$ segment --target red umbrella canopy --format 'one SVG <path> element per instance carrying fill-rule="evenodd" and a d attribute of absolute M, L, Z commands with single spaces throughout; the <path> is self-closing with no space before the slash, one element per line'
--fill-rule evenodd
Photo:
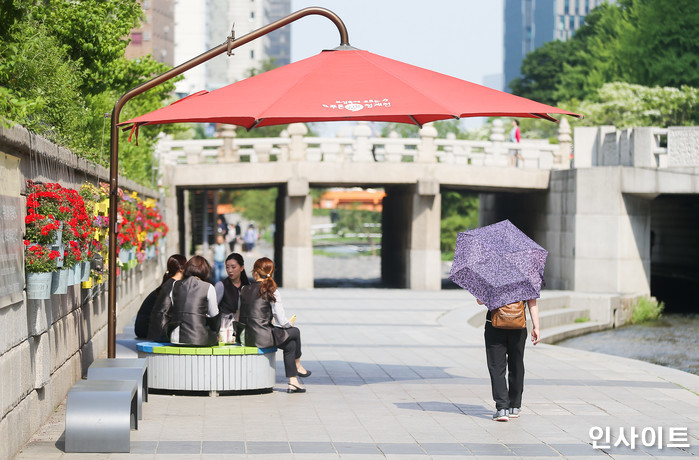
<path fill-rule="evenodd" d="M 202 91 L 182 99 L 166 107 L 124 122 L 120 125 L 137 125 L 183 122 L 208 122 L 233 124 L 249 128 L 298 122 L 339 121 L 358 120 L 407 123 L 420 125 L 442 119 L 483 116 L 502 116 L 540 118 L 557 121 L 548 114 L 580 115 L 422 68 L 349 47 L 340 47 L 334 50 L 326 50 L 317 55 L 243 80 L 210 92 Z"/>

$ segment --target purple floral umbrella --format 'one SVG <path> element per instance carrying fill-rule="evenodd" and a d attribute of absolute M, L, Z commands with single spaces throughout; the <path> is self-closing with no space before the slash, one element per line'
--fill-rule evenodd
<path fill-rule="evenodd" d="M 449 279 L 472 294 L 491 310 L 516 301 L 538 298 L 543 282 L 543 274 L 548 252 L 522 232 L 507 219 L 491 225 L 459 233 L 457 238 L 454 258 Z"/>

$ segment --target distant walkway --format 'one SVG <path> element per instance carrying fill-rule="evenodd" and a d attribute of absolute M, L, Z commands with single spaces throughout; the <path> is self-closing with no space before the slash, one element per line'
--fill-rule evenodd
<path fill-rule="evenodd" d="M 132 453 L 106 456 L 99 458 L 254 459 L 356 459 L 507 458 L 682 458 L 699 454 L 699 376 L 638 361 L 548 345 L 527 346 L 526 359 L 527 371 L 522 417 L 502 424 L 491 420 L 493 409 L 481 330 L 468 325 L 466 319 L 480 308 L 461 290 L 434 292 L 378 289 L 317 289 L 313 290 L 283 290 L 286 310 L 297 315 L 303 338 L 304 362 L 314 375 L 304 380 L 308 393 L 287 395 L 279 353 L 276 388 L 272 394 L 210 397 L 152 395 L 144 406 L 144 418 L 131 434 Z M 688 428 L 690 448 L 644 447 L 638 439 L 634 450 L 623 446 L 602 450 L 591 447 L 590 428 L 610 428 L 614 440 L 621 428 L 628 435 L 630 428 L 661 427 L 665 436 L 670 428 Z M 81 458 L 85 455 L 62 454 L 65 410 L 62 405 L 17 459 Z"/>

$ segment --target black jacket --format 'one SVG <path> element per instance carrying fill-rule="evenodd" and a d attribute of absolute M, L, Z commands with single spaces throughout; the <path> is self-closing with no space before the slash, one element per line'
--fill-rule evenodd
<path fill-rule="evenodd" d="M 271 303 L 260 296 L 259 292 L 260 286 L 260 281 L 241 287 L 240 300 L 239 322 L 244 324 L 245 338 L 243 345 L 248 346 L 254 346 L 260 348 L 265 348 L 277 346 L 285 341 L 288 337 L 288 332 L 283 328 L 272 326 L 273 315 Z"/>
<path fill-rule="evenodd" d="M 190 276 L 174 283 L 172 290 L 173 302 L 167 331 L 171 331 L 179 325 L 179 343 L 200 346 L 211 346 L 217 344 L 218 328 L 214 327 L 217 318 L 208 318 L 208 300 L 207 296 L 210 284 L 196 277 Z"/>

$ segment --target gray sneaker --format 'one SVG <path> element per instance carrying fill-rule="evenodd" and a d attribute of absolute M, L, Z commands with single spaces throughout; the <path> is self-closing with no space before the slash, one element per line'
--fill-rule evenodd
<path fill-rule="evenodd" d="M 521 410 L 520 408 L 511 408 L 508 410 L 508 414 L 510 418 L 517 418 L 520 416 Z"/>
<path fill-rule="evenodd" d="M 500 409 L 495 412 L 493 416 L 493 420 L 496 421 L 506 422 L 509 421 L 508 410 L 506 409 Z"/>

